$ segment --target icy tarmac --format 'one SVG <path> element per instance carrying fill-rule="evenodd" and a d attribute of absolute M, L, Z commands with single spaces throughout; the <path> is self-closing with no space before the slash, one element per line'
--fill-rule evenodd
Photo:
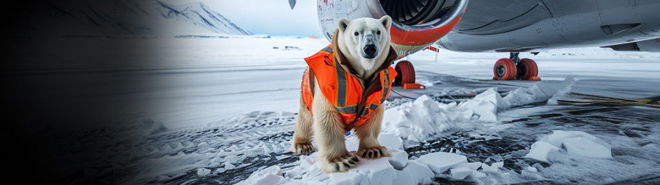
<path fill-rule="evenodd" d="M 324 184 L 414 184 L 418 183 L 469 184 L 602 184 L 640 182 L 654 184 L 660 183 L 660 112 L 658 106 L 660 93 L 660 54 L 650 53 L 615 52 L 607 49 L 594 48 L 550 50 L 535 56 L 525 52 L 520 56 L 536 59 L 543 82 L 490 80 L 493 61 L 509 55 L 501 53 L 460 53 L 445 51 L 438 53 L 424 51 L 405 58 L 413 62 L 418 73 L 418 81 L 428 86 L 425 90 L 407 91 L 397 88 L 388 100 L 381 140 L 395 155 L 391 158 L 361 161 L 357 168 L 342 174 L 321 174 L 316 166 L 315 156 L 296 156 L 287 152 L 297 109 L 300 78 L 305 65 L 301 58 L 311 55 L 328 43 L 321 39 L 278 37 L 239 37 L 235 38 L 198 38 L 127 40 L 99 38 L 104 42 L 137 42 L 160 46 L 140 51 L 155 56 L 146 61 L 123 62 L 116 66 L 110 57 L 104 70 L 90 68 L 83 62 L 68 62 L 57 69 L 35 70 L 40 64 L 28 63 L 15 73 L 27 84 L 38 84 L 25 89 L 18 89 L 35 98 L 29 102 L 43 102 L 39 109 L 48 113 L 37 119 L 49 120 L 51 116 L 76 118 L 81 115 L 94 115 L 94 112 L 72 112 L 60 107 L 84 107 L 89 104 L 102 105 L 115 116 L 105 124 L 64 123 L 77 125 L 63 128 L 78 128 L 53 132 L 45 136 L 65 152 L 53 157 L 60 161 L 82 161 L 51 175 L 60 182 L 75 184 Z M 53 48 L 33 56 L 63 60 L 85 60 L 84 56 L 72 59 L 63 53 L 77 52 L 99 39 L 67 39 L 81 48 Z M 112 85 L 140 78 L 136 86 L 117 88 Z M 53 123 L 50 127 L 34 129 L 57 129 L 61 123 Z M 94 156 L 94 159 L 78 160 L 79 156 Z M 124 108 L 130 105 L 144 105 L 140 107 Z M 48 97 L 40 92 L 49 91 Z"/>

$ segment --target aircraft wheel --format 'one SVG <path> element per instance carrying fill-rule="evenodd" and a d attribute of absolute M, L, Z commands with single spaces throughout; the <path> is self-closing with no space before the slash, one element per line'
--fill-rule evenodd
<path fill-rule="evenodd" d="M 516 66 L 512 60 L 507 58 L 503 58 L 498 60 L 495 64 L 493 69 L 493 73 L 494 75 L 493 80 L 512 80 L 516 79 L 517 75 L 517 70 Z"/>
<path fill-rule="evenodd" d="M 518 78 L 518 79 L 523 80 L 541 80 L 538 76 L 538 68 L 536 63 L 533 59 L 525 58 L 520 60 L 519 64 L 517 66 L 518 72 L 517 70 Z"/>
<path fill-rule="evenodd" d="M 412 63 L 406 60 L 402 60 L 396 64 L 395 69 L 398 74 L 395 79 L 394 84 L 396 86 L 401 86 L 404 84 L 409 84 L 407 83 L 414 84 L 415 82 L 415 71 L 413 66 Z"/>

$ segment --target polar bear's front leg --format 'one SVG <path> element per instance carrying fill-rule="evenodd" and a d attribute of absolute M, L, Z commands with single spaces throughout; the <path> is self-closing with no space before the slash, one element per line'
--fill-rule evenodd
<path fill-rule="evenodd" d="M 327 173 L 336 172 L 342 172 L 354 167 L 358 164 L 359 160 L 354 154 L 348 152 L 345 145 L 344 130 L 339 114 L 334 107 L 321 96 L 317 96 L 314 98 L 313 111 L 313 130 L 315 143 L 317 141 L 319 152 L 319 160 L 321 163 L 321 170 Z"/>
<path fill-rule="evenodd" d="M 307 155 L 314 152 L 314 148 L 312 144 L 312 117 L 311 113 L 304 104 L 301 97 L 299 108 L 299 112 L 297 116 L 295 126 L 295 130 L 291 141 L 292 145 L 290 151 L 296 154 L 303 155 Z"/>
<path fill-rule="evenodd" d="M 319 152 L 319 158 L 321 162 L 321 168 L 323 171 L 328 173 L 333 172 L 340 172 L 345 171 L 357 165 L 359 159 L 347 151 L 345 145 L 343 132 L 343 128 L 340 127 L 341 122 L 340 122 L 337 114 L 333 112 L 326 112 L 319 114 L 315 114 L 313 126 L 314 130 L 314 138 L 318 144 Z"/>
<path fill-rule="evenodd" d="M 383 115 L 384 109 L 382 104 L 373 112 L 373 117 L 364 124 L 356 128 L 356 134 L 359 139 L 359 147 L 357 155 L 363 158 L 371 159 L 375 159 L 386 156 L 390 156 L 390 155 L 386 147 L 380 145 L 377 139 L 381 130 L 381 126 Z"/>

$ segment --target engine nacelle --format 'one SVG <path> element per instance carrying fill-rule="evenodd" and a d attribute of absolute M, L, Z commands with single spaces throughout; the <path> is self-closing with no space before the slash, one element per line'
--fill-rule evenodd
<path fill-rule="evenodd" d="M 320 25 L 325 36 L 329 41 L 337 28 L 337 22 L 342 18 L 352 19 L 364 17 L 380 18 L 384 15 L 388 15 L 392 17 L 393 23 L 390 33 L 393 46 L 400 58 L 423 49 L 432 44 L 448 33 L 460 22 L 462 13 L 467 5 L 468 0 L 417 0 L 413 1 L 391 0 L 318 0 L 318 14 Z"/>
<path fill-rule="evenodd" d="M 643 41 L 624 44 L 608 46 L 605 46 L 611 48 L 617 51 L 637 51 L 656 52 L 660 52 L 660 38 L 655 38 L 657 39 L 652 39 Z"/>

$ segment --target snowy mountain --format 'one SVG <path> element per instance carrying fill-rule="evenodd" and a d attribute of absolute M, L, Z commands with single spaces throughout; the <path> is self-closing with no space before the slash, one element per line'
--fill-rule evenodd
<path fill-rule="evenodd" d="M 17 28 L 15 34 L 26 35 L 85 36 L 162 36 L 185 35 L 247 35 L 251 33 L 238 26 L 202 2 L 194 1 L 156 0 L 105 0 L 91 1 L 69 0 L 45 0 L 22 6 L 28 9 L 26 15 L 19 15 L 13 26 Z"/>
<path fill-rule="evenodd" d="M 160 6 L 160 12 L 163 17 L 170 20 L 174 20 L 194 25 L 216 33 L 221 33 L 239 35 L 246 35 L 250 34 L 249 32 L 235 24 L 220 14 L 211 9 L 203 3 L 194 3 L 176 7 L 161 1 L 157 1 Z"/>

